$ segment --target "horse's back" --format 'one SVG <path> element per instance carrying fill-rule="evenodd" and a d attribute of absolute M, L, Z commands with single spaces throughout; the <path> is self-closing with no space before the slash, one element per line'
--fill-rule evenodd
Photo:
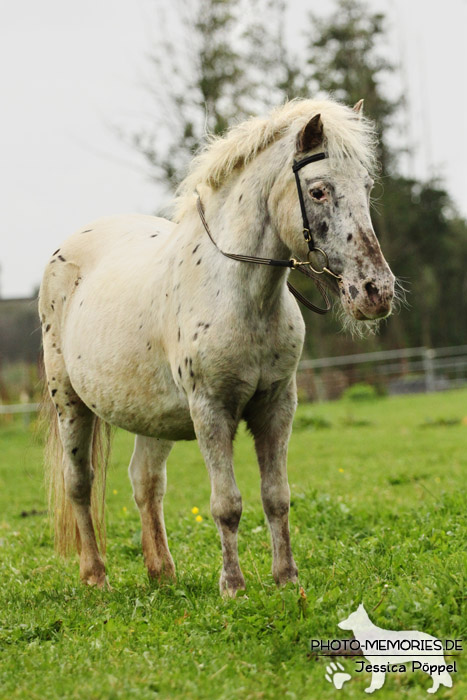
<path fill-rule="evenodd" d="M 144 280 L 144 268 L 151 266 L 152 262 L 163 257 L 163 249 L 170 241 L 175 225 L 166 219 L 150 216 L 131 214 L 127 215 L 103 217 L 82 228 L 67 238 L 53 254 L 45 270 L 41 286 L 39 301 L 39 308 L 43 324 L 52 314 L 55 321 L 59 318 L 63 321 L 63 310 L 69 309 L 71 300 L 77 297 L 77 289 L 86 285 L 90 294 L 103 293 L 112 287 L 116 295 L 124 287 L 128 288 L 128 276 L 129 270 L 136 278 L 135 267 L 141 268 L 139 278 Z"/>
<path fill-rule="evenodd" d="M 147 254 L 154 253 L 161 244 L 168 239 L 175 226 L 172 222 L 162 218 L 151 216 L 135 214 L 102 217 L 82 228 L 67 238 L 52 257 L 52 261 L 63 262 L 62 258 L 69 262 L 79 266 L 82 270 L 91 268 L 110 256 L 122 254 L 126 249 L 135 251 L 140 249 Z"/>

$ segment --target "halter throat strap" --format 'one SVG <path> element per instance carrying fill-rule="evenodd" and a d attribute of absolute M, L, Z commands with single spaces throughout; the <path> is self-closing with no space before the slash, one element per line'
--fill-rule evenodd
<path fill-rule="evenodd" d="M 205 231 L 212 243 L 221 254 L 226 257 L 236 261 L 256 264 L 295 269 L 299 272 L 313 279 L 318 289 L 325 304 L 325 307 L 319 307 L 305 297 L 287 281 L 288 290 L 304 305 L 312 311 L 318 314 L 325 314 L 332 308 L 324 286 L 318 279 L 317 281 L 306 267 L 310 266 L 310 262 L 303 262 L 293 258 L 286 260 L 266 258 L 230 253 L 221 249 L 213 237 L 206 219 L 204 209 L 199 194 L 197 194 L 197 210 Z"/>

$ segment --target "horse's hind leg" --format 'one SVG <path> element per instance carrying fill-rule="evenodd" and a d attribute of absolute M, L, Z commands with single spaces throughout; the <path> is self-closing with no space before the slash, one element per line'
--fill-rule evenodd
<path fill-rule="evenodd" d="M 145 563 L 150 577 L 160 579 L 164 577 L 175 578 L 175 569 L 173 560 L 168 547 L 163 512 L 163 499 L 166 488 L 166 460 L 174 443 L 168 441 L 136 435 L 135 446 L 129 468 L 129 472 L 135 500 L 140 512 L 142 527 L 142 546 Z"/>
<path fill-rule="evenodd" d="M 80 558 L 80 578 L 89 585 L 104 586 L 106 582 L 105 567 L 98 549 L 91 514 L 91 491 L 93 478 L 92 455 L 92 446 L 95 416 L 80 399 L 74 391 L 66 374 L 56 369 L 49 381 L 51 394 L 59 417 L 59 429 L 63 450 L 63 470 L 66 495 L 71 502 L 79 533 L 81 547 Z"/>
<path fill-rule="evenodd" d="M 289 581 L 297 582 L 298 573 L 291 547 L 288 522 L 290 494 L 287 477 L 287 450 L 296 403 L 296 393 L 294 380 L 283 392 L 272 400 L 267 398 L 251 404 L 246 413 L 247 424 L 254 436 L 261 476 L 261 493 L 264 511 L 267 518 L 271 534 L 273 553 L 272 573 L 277 584 L 284 584 Z"/>

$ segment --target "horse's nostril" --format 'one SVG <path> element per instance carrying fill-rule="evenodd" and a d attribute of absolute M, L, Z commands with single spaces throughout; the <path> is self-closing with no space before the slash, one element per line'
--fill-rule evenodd
<path fill-rule="evenodd" d="M 377 287 L 370 281 L 364 285 L 364 288 L 367 293 L 370 300 L 374 301 L 378 299 L 379 297 L 379 291 Z"/>

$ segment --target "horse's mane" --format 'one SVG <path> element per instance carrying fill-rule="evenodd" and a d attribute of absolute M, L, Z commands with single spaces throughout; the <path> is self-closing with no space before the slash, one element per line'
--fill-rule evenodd
<path fill-rule="evenodd" d="M 296 137 L 301 128 L 316 114 L 321 114 L 323 124 L 325 141 L 324 146 L 328 154 L 331 169 L 344 169 L 353 161 L 358 161 L 371 173 L 376 169 L 376 136 L 373 122 L 357 114 L 350 108 L 331 99 L 320 100 L 296 99 L 275 108 L 265 117 L 253 117 L 230 128 L 223 137 L 209 136 L 205 145 L 192 161 L 187 175 L 177 189 L 174 211 L 175 220 L 180 220 L 192 203 L 194 190 L 201 185 L 206 185 L 213 190 L 218 189 L 236 169 L 244 167 L 258 154 L 280 138 L 290 137 L 290 164 L 294 155 Z"/>

